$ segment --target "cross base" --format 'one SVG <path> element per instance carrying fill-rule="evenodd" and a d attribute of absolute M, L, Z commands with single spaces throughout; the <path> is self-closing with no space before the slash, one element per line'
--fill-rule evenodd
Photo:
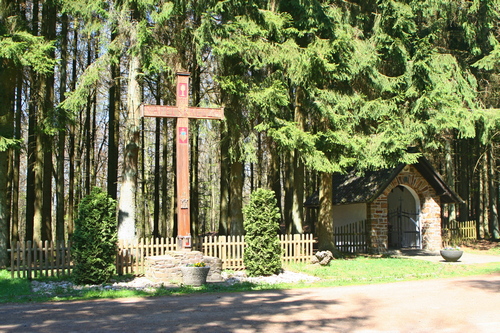
<path fill-rule="evenodd" d="M 183 251 L 190 251 L 191 249 L 191 236 L 189 235 L 187 236 L 178 236 L 177 239 L 177 246 L 178 250 Z"/>

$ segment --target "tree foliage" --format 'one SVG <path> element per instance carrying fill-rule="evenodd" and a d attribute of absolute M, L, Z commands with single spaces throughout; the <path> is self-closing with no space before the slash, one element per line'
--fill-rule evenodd
<path fill-rule="evenodd" d="M 199 208 L 193 218 L 206 232 L 243 233 L 242 207 L 254 188 L 273 186 L 287 231 L 302 232 L 303 209 L 298 191 L 306 196 L 318 189 L 321 174 L 356 168 L 361 171 L 414 162 L 418 155 L 407 153 L 411 145 L 430 158 L 442 174 L 461 177 L 455 186 L 467 203 L 459 208 L 462 220 L 482 217 L 485 235 L 497 225 L 499 151 L 500 67 L 500 0 L 378 0 L 356 1 L 324 0 L 257 1 L 131 0 L 109 1 L 72 0 L 62 1 L 0 0 L 0 73 L 3 84 L 0 117 L 0 151 L 3 160 L 0 204 L 0 226 L 7 234 L 15 228 L 7 222 L 25 213 L 14 206 L 29 208 L 21 219 L 28 221 L 20 235 L 32 240 L 33 204 L 41 194 L 50 205 L 50 191 L 34 195 L 31 186 L 40 174 L 33 158 L 45 147 L 45 162 L 60 161 L 64 171 L 55 177 L 49 165 L 44 172 L 46 187 L 68 183 L 60 204 L 68 205 L 58 214 L 72 216 L 72 209 L 95 184 L 105 188 L 107 167 L 131 179 L 131 191 L 111 191 L 135 197 L 123 204 L 124 208 L 141 207 L 130 225 L 141 227 L 141 234 L 148 235 L 150 206 L 163 206 L 161 236 L 173 236 L 173 185 L 174 141 L 171 120 L 139 120 L 135 103 L 174 105 L 175 101 L 174 73 L 182 69 L 192 72 L 191 106 L 223 105 L 226 111 L 223 126 L 204 120 L 191 123 L 204 134 L 193 138 L 193 152 L 201 157 L 191 158 L 191 174 L 197 183 L 191 202 Z M 112 108 L 117 132 L 113 163 L 105 164 L 110 158 L 108 130 Z M 441 158 L 446 151 L 454 165 L 448 170 Z M 11 154 L 15 148 L 28 153 L 17 159 Z M 132 153 L 134 169 L 124 162 Z M 55 133 L 68 132 L 58 143 Z M 19 121 L 15 136 L 11 124 Z M 48 10 L 52 32 L 48 34 Z M 114 185 L 119 177 L 115 176 L 108 181 Z M 50 148 L 58 144 L 63 153 Z M 10 170 L 19 171 L 18 181 Z M 330 221 L 322 221 L 322 226 L 329 227 Z M 136 210 L 123 213 L 135 216 Z"/>

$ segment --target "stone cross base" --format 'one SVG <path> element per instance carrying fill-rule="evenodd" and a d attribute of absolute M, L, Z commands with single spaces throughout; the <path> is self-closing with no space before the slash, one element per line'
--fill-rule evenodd
<path fill-rule="evenodd" d="M 145 277 L 157 282 L 174 283 L 182 283 L 182 277 L 181 268 L 188 264 L 192 264 L 200 262 L 204 262 L 210 269 L 207 278 L 207 282 L 219 282 L 223 281 L 221 274 L 222 268 L 222 260 L 216 257 L 203 256 L 203 253 L 199 251 L 173 251 L 161 256 L 150 256 L 145 258 Z"/>

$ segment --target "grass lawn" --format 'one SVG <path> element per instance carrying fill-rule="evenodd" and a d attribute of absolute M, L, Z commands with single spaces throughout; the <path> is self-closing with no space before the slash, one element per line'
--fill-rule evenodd
<path fill-rule="evenodd" d="M 0 303 L 54 301 L 84 299 L 134 297 L 177 295 L 204 292 L 221 292 L 248 291 L 272 289 L 283 289 L 317 287 L 330 287 L 346 285 L 381 283 L 425 279 L 441 278 L 476 275 L 500 272 L 500 263 L 469 265 L 464 265 L 445 263 L 436 263 L 415 259 L 372 257 L 359 256 L 355 258 L 335 260 L 327 266 L 323 266 L 307 264 L 294 264 L 286 266 L 285 269 L 308 274 L 321 278 L 319 282 L 309 283 L 279 284 L 257 284 L 246 282 L 229 286 L 217 284 L 208 284 L 201 287 L 193 287 L 159 288 L 153 291 L 119 290 L 99 290 L 88 288 L 80 290 L 56 290 L 50 293 L 32 293 L 30 283 L 27 279 L 11 278 L 9 272 L 5 270 L 0 270 Z M 59 280 L 55 278 L 51 279 L 45 278 L 45 280 Z"/>
<path fill-rule="evenodd" d="M 316 283 L 315 286 L 331 287 L 336 286 L 361 284 L 380 283 L 415 280 L 454 277 L 486 274 L 490 274 L 496 272 L 500 272 L 500 262 L 496 263 L 471 265 L 463 265 L 451 263 L 436 263 L 417 259 L 389 258 L 358 257 L 358 258 L 347 260 L 334 260 L 327 266 L 322 266 L 306 264 L 294 264 L 289 266 L 289 270 L 310 274 L 321 278 L 322 280 Z"/>

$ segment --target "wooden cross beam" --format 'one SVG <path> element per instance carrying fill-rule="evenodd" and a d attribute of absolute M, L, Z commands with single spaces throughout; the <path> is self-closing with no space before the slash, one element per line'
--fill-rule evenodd
<path fill-rule="evenodd" d="M 189 107 L 189 81 L 190 73 L 186 72 L 177 72 L 176 106 L 150 105 L 141 105 L 141 112 L 143 117 L 160 117 L 177 118 L 176 135 L 176 167 L 177 189 L 177 197 L 178 247 L 183 250 L 187 250 L 191 248 L 190 220 L 189 167 L 189 119 L 224 119 L 224 108 L 211 108 Z"/>

